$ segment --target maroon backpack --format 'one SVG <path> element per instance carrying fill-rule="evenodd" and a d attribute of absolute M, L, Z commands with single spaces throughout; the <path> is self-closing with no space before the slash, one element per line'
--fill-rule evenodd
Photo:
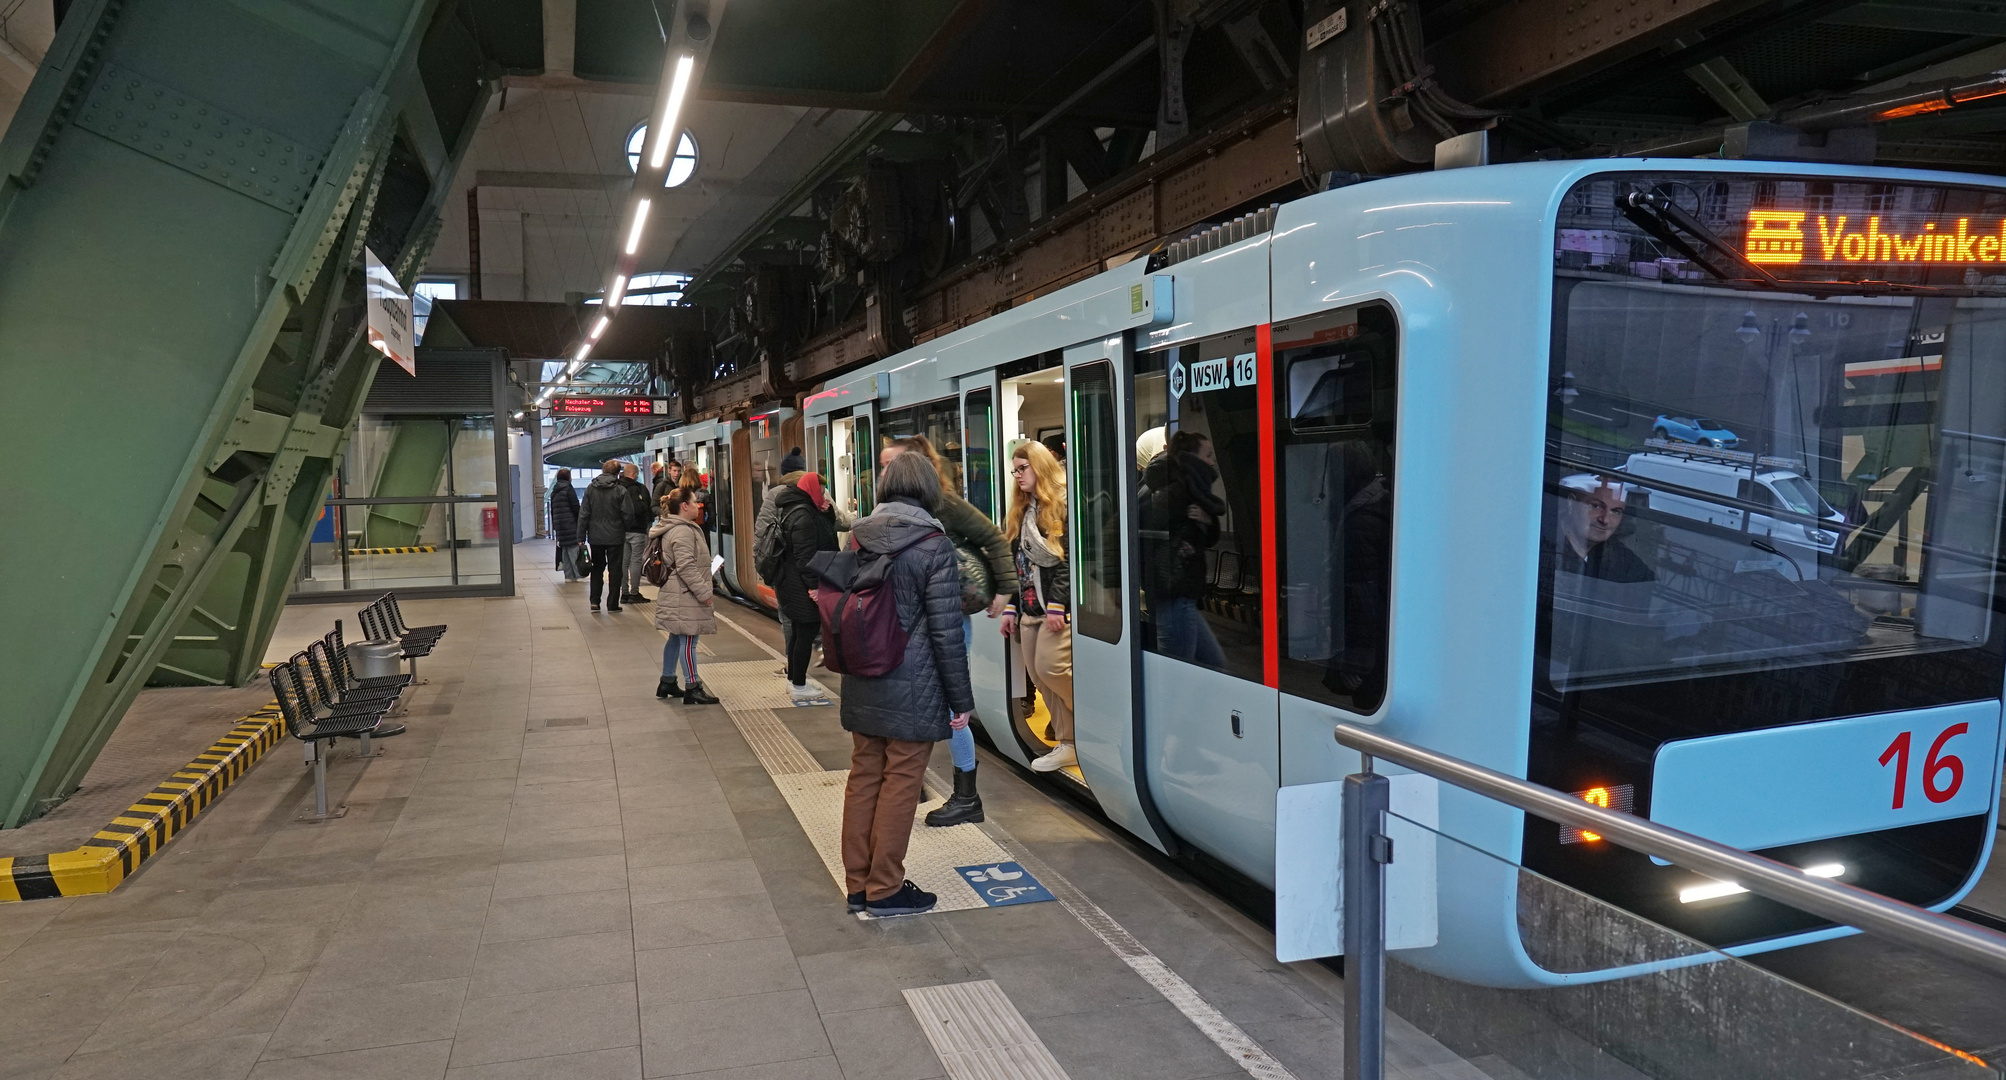
<path fill-rule="evenodd" d="M 910 635 L 900 623 L 890 572 L 897 556 L 910 547 L 943 534 L 938 530 L 931 530 L 887 553 L 877 553 L 854 547 L 842 551 L 817 553 L 809 565 L 825 585 L 815 591 L 820 617 L 825 668 L 839 674 L 872 677 L 888 675 L 902 664 Z"/>

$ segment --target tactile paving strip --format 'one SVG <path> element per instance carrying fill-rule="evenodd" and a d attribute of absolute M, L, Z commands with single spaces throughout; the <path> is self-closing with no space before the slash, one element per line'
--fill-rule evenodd
<path fill-rule="evenodd" d="M 765 769 L 775 778 L 797 774 L 822 774 L 826 771 L 790 731 L 772 710 L 763 708 L 741 710 L 727 707 L 727 711 Z"/>
<path fill-rule="evenodd" d="M 994 980 L 980 981 L 904 990 L 904 996 L 951 1080 L 1067 1080 L 1067 1073 Z"/>
<path fill-rule="evenodd" d="M 846 883 L 841 857 L 841 822 L 847 770 L 826 771 L 774 711 L 793 708 L 784 679 L 775 676 L 771 660 L 716 663 L 701 668 L 701 679 L 720 702 L 775 783 L 808 836 L 840 892 Z M 1010 856 L 974 824 L 941 829 L 926 826 L 921 819 L 938 799 L 928 799 L 917 809 L 906 859 L 906 876 L 921 887 L 940 896 L 936 910 L 959 910 L 988 906 L 956 868 L 1010 861 Z"/>
<path fill-rule="evenodd" d="M 973 824 L 931 829 L 920 820 L 931 807 L 923 804 L 915 811 L 911 842 L 905 858 L 905 877 L 939 897 L 936 910 L 962 910 L 988 906 L 959 873 L 957 867 L 1012 861 L 1003 849 Z M 833 878 L 839 893 L 845 889 L 845 875 L 841 857 L 841 827 L 847 770 L 777 776 L 773 779 Z"/>

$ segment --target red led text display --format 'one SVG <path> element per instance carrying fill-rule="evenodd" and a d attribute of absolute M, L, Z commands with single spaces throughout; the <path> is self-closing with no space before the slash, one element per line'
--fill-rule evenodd
<path fill-rule="evenodd" d="M 552 399 L 547 411 L 551 416 L 609 416 L 666 415 L 668 399 L 643 397 L 614 397 L 560 396 Z"/>

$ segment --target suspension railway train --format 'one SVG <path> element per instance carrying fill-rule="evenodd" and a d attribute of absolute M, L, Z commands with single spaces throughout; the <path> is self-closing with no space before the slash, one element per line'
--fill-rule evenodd
<path fill-rule="evenodd" d="M 1015 442 L 1063 436 L 1069 485 L 1078 769 L 1066 771 L 1113 821 L 1164 851 L 1194 849 L 1274 888 L 1277 788 L 1338 779 L 1360 764 L 1331 735 L 1346 720 L 1913 903 L 1945 909 L 1973 885 L 1990 852 L 1998 806 L 2005 634 L 1998 569 L 2006 462 L 2006 211 L 2006 189 L 1997 178 L 1802 164 L 1650 159 L 1490 166 L 1374 180 L 1309 196 L 1131 262 L 842 377 L 787 408 L 683 427 L 651 443 L 704 470 L 720 497 L 711 526 L 728 588 L 770 605 L 749 564 L 752 515 L 785 450 L 798 441 L 843 507 L 868 512 L 877 452 L 887 439 L 924 433 L 949 456 L 969 501 L 1000 517 Z M 1803 914 L 1445 786 L 1439 795 L 1437 943 L 1399 955 L 1416 965 L 1469 981 L 1521 987 L 1603 979 L 1639 969 L 1587 954 L 1541 911 L 1565 885 L 1735 953 L 1759 951 L 1844 932 Z M 1048 744 L 998 624 L 976 615 L 970 649 L 981 730 L 1001 755 L 1026 763 Z M 1206 436 L 1218 465 L 1209 496 L 1218 538 L 1185 528 L 1195 473 L 1158 454 L 1179 430 Z M 1739 436 L 1730 450 L 1654 431 L 1662 416 L 1705 417 Z"/>

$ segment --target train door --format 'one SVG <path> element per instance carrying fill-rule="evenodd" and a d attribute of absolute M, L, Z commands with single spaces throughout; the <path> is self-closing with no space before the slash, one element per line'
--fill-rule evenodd
<path fill-rule="evenodd" d="M 1010 505 L 1016 500 L 1012 455 L 1021 442 L 1042 442 L 1063 460 L 1068 440 L 1063 355 L 1057 351 L 1009 364 L 998 372 L 996 407 L 998 439 L 996 454 L 996 522 L 1004 528 Z M 1021 760 L 1043 755 L 1057 743 L 1049 701 L 1041 694 L 1033 694 L 1016 641 L 1003 642 L 1003 683 L 1010 702 L 1006 715 L 1010 730 L 1001 738 L 990 728 L 991 738 Z M 1060 774 L 1085 785 L 1085 775 L 1079 767 L 1069 767 Z"/>
<path fill-rule="evenodd" d="M 706 467 L 699 473 L 707 478 L 710 495 L 708 522 L 713 553 L 724 557 L 719 573 L 727 590 L 746 596 L 743 564 L 738 560 L 735 541 L 737 515 L 736 492 L 738 478 L 733 469 L 729 451 L 729 428 L 722 439 L 704 444 L 703 451 Z"/>
<path fill-rule="evenodd" d="M 1000 633 L 1000 624 L 979 614 L 970 618 L 969 662 L 978 720 L 999 752 L 1026 765 L 1030 758 L 1022 739 L 1015 733 L 1012 703 L 1025 695 L 1025 679 L 1021 666 L 1012 662 L 1011 648 Z M 998 453 L 997 378 L 994 370 L 960 380 L 962 430 L 960 460 L 963 497 L 991 520 L 1000 523 L 1007 500 L 1002 484 L 1007 480 L 1007 458 Z"/>
<path fill-rule="evenodd" d="M 1274 881 L 1274 810 L 1280 774 L 1280 706 L 1273 671 L 1274 625 L 1269 613 L 1274 589 L 1268 554 L 1275 510 L 1268 480 L 1273 474 L 1264 328 L 1249 328 L 1137 354 L 1133 361 L 1135 428 L 1140 434 L 1131 442 L 1138 494 L 1136 520 L 1127 533 L 1137 543 L 1141 691 L 1149 785 L 1161 816 L 1174 832 L 1265 884 Z"/>
<path fill-rule="evenodd" d="M 829 463 L 828 492 L 838 511 L 839 524 L 868 515 L 875 507 L 875 470 L 879 447 L 875 436 L 876 420 L 874 407 L 868 402 L 831 414 L 828 426 L 827 459 Z M 846 545 L 850 536 L 846 529 L 839 532 L 839 543 Z"/>

